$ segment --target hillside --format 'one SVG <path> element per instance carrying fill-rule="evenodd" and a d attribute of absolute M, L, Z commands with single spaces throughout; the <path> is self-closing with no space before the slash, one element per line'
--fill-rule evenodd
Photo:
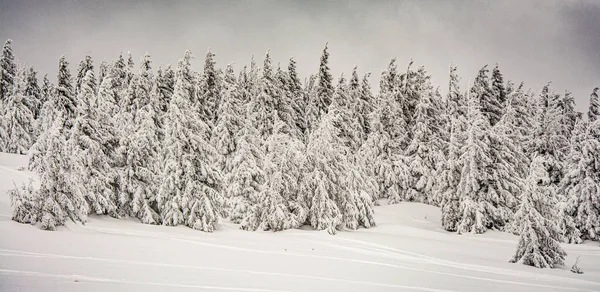
<path fill-rule="evenodd" d="M 53 233 L 12 221 L 9 199 L 5 191 L 27 180 L 32 174 L 18 169 L 27 163 L 26 156 L 0 154 L 0 291 L 307 291 L 592 291 L 600 291 L 600 249 L 596 243 L 563 246 L 568 253 L 567 267 L 555 269 L 539 269 L 507 262 L 514 250 L 517 238 L 509 234 L 490 231 L 483 235 L 459 235 L 443 231 L 440 227 L 439 208 L 421 204 L 405 203 L 375 207 L 378 227 L 350 232 L 341 232 L 334 236 L 307 229 L 285 231 L 276 233 L 241 231 L 236 224 L 225 223 L 214 234 L 199 232 L 186 227 L 165 227 L 140 224 L 137 220 L 118 220 L 107 217 L 91 217 L 85 226 L 71 223 Z M 580 266 L 586 274 L 576 275 L 568 271 L 578 254 L 582 256 Z"/>

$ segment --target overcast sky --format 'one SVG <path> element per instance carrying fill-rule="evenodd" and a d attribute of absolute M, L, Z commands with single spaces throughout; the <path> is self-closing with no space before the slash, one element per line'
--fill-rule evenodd
<path fill-rule="evenodd" d="M 361 73 L 373 72 L 372 85 L 377 88 L 378 77 L 391 58 L 397 57 L 399 66 L 405 67 L 412 57 L 417 65 L 425 65 L 436 85 L 446 92 L 450 62 L 458 64 L 464 88 L 469 79 L 474 77 L 482 65 L 499 63 L 505 77 L 516 82 L 525 81 L 527 86 L 537 92 L 549 80 L 559 92 L 569 89 L 575 94 L 579 110 L 587 110 L 589 95 L 593 87 L 600 85 L 600 0 L 478 1 L 166 1 L 148 1 L 0 0 L 0 40 L 12 39 L 16 58 L 55 79 L 58 58 L 65 53 L 74 70 L 86 53 L 93 56 L 97 66 L 102 61 L 114 60 L 120 52 L 131 51 L 137 63 L 145 52 L 151 53 L 155 68 L 163 64 L 175 64 L 187 48 L 195 53 L 194 69 L 201 70 L 204 56 L 210 47 L 220 67 L 234 61 L 236 70 L 249 63 L 251 54 L 261 63 L 265 52 L 270 49 L 275 62 L 287 66 L 288 57 L 295 56 L 302 77 L 317 71 L 320 55 L 325 43 L 329 41 L 331 70 L 336 78 L 344 71 L 348 75 L 356 64 Z"/>

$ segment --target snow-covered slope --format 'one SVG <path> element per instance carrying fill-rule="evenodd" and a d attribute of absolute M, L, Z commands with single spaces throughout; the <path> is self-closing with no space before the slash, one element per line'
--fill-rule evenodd
<path fill-rule="evenodd" d="M 11 211 L 6 190 L 27 180 L 31 173 L 17 170 L 26 164 L 27 157 L 0 153 L 0 291 L 316 291 L 600 291 L 600 248 L 597 243 L 564 246 L 569 255 L 566 262 L 569 267 L 580 254 L 580 266 L 586 274 L 576 275 L 568 271 L 568 267 L 542 270 L 508 262 L 516 245 L 516 237 L 506 233 L 488 232 L 483 235 L 459 235 L 443 231 L 440 227 L 439 209 L 421 204 L 408 203 L 376 207 L 377 228 L 341 233 L 335 236 L 311 230 L 290 230 L 277 233 L 240 231 L 236 225 L 226 223 L 216 232 L 211 234 L 195 231 L 185 227 L 170 227 L 143 225 L 134 220 L 118 220 L 107 217 L 91 217 L 85 226 L 71 224 L 55 232 L 42 231 L 36 227 L 10 221 Z"/>

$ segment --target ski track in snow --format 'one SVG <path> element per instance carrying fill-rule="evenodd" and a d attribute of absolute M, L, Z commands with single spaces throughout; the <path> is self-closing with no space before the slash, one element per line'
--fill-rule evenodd
<path fill-rule="evenodd" d="M 143 232 L 133 232 L 121 229 L 102 228 L 98 228 L 86 226 L 84 229 L 93 230 L 98 232 L 119 235 L 146 237 L 184 242 L 204 246 L 245 252 L 314 258 L 363 264 L 380 266 L 435 274 L 491 282 L 546 288 L 559 288 L 563 290 L 584 291 L 597 292 L 598 290 L 590 290 L 568 287 L 558 287 L 554 285 L 540 284 L 528 282 L 498 279 L 487 277 L 482 277 L 434 270 L 373 261 L 343 258 L 339 257 L 301 254 L 290 252 L 269 251 L 210 243 L 198 241 L 193 237 L 160 236 Z M 406 254 L 402 259 L 418 258 L 432 264 L 468 270 L 505 276 L 521 277 L 529 279 L 533 279 L 556 280 L 564 282 L 599 286 L 600 290 L 600 283 L 589 281 L 549 275 L 543 275 L 518 271 L 513 271 L 504 269 L 485 266 L 458 263 L 415 253 L 400 250 L 383 245 L 356 240 L 342 239 L 351 242 L 356 242 L 379 247 L 385 250 L 393 251 Z M 386 254 L 394 254 L 390 252 Z"/>
<path fill-rule="evenodd" d="M 287 277 L 327 281 L 370 286 L 405 289 L 417 291 L 436 292 L 456 292 L 456 290 L 439 289 L 416 286 L 411 286 L 392 284 L 364 281 L 351 280 L 328 277 L 305 275 L 271 272 L 266 272 L 226 268 L 221 268 L 202 266 L 178 264 L 172 264 L 132 260 L 127 260 L 103 258 L 74 256 L 29 252 L 14 250 L 0 249 L 0 257 L 21 257 L 44 258 L 67 259 L 76 260 L 97 261 L 118 264 L 125 264 L 177 268 L 181 268 L 205 270 L 239 273 L 246 273 L 255 275 Z M 60 277 L 67 277 L 71 279 L 76 276 L 78 280 L 80 275 L 61 275 L 42 273 L 27 271 L 19 271 L 0 269 L 0 273 L 12 273 L 10 272 L 25 274 L 29 273 L 33 275 L 41 274 Z M 144 284 L 172 286 L 176 284 L 161 284 L 146 282 L 141 282 L 120 280 L 104 279 L 107 282 L 113 282 L 137 284 Z M 223 288 L 220 290 L 255 291 L 281 291 L 279 290 L 268 290 L 236 288 Z M 196 286 L 180 286 L 182 287 L 196 287 Z M 199 287 L 208 287 L 206 286 L 198 286 Z"/>
<path fill-rule="evenodd" d="M 532 273 L 524 271 L 518 271 L 481 265 L 473 264 L 461 263 L 454 261 L 446 260 L 412 252 L 410 252 L 379 244 L 365 241 L 343 238 L 338 238 L 340 240 L 364 245 L 358 248 L 353 248 L 343 245 L 328 243 L 332 246 L 343 249 L 351 249 L 360 252 L 383 255 L 392 257 L 396 257 L 404 259 L 412 259 L 420 262 L 424 261 L 436 265 L 458 268 L 465 270 L 490 273 L 516 277 L 521 277 L 534 279 L 538 279 L 542 278 L 546 280 L 558 280 L 575 283 L 582 283 L 596 285 L 600 285 L 600 283 L 596 282 L 549 275 L 541 275 L 536 273 Z M 366 247 L 368 246 L 372 246 L 374 248 Z"/>
<path fill-rule="evenodd" d="M 258 292 L 291 292 L 291 290 L 279 290 L 255 288 L 234 287 L 218 286 L 197 285 L 169 283 L 163 283 L 140 281 L 132 281 L 121 279 L 115 279 L 95 277 L 75 274 L 69 275 L 45 273 L 39 272 L 27 271 L 4 269 L 0 269 L 0 274 L 8 274 L 41 277 L 60 278 L 72 280 L 75 278 L 80 282 L 98 282 L 109 283 L 124 284 L 145 285 L 160 286 L 178 288 L 190 288 L 206 290 L 235 291 Z"/>

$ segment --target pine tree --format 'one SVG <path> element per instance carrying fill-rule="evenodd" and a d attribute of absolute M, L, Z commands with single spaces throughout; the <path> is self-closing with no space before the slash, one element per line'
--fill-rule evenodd
<path fill-rule="evenodd" d="M 98 107 L 94 107 L 96 97 L 94 72 L 89 70 L 81 81 L 78 97 L 78 114 L 70 133 L 67 146 L 73 155 L 71 160 L 73 171 L 73 187 L 75 192 L 86 200 L 89 211 L 98 214 L 108 214 L 115 215 L 116 207 L 115 202 L 111 200 L 113 196 L 110 181 L 111 158 L 106 146 L 114 142 L 114 135 L 104 123 L 106 114 L 98 111 Z"/>
<path fill-rule="evenodd" d="M 110 69 L 109 65 L 104 61 L 102 61 L 99 67 L 98 86 L 100 86 L 106 77 L 109 75 Z"/>
<path fill-rule="evenodd" d="M 590 101 L 588 113 L 588 119 L 590 122 L 594 122 L 599 119 L 600 119 L 600 102 L 598 98 L 598 94 L 597 93 L 599 89 L 597 86 L 592 92 L 590 96 Z"/>
<path fill-rule="evenodd" d="M 40 189 L 26 188 L 27 192 L 12 192 L 11 201 L 13 208 L 13 220 L 19 222 L 33 224 L 40 222 L 40 228 L 46 230 L 55 230 L 57 226 L 63 226 L 69 218 L 75 222 L 85 223 L 88 211 L 85 199 L 72 189 L 71 175 L 73 171 L 70 165 L 70 153 L 65 147 L 66 143 L 65 125 L 64 117 L 59 115 L 48 130 L 44 140 L 37 143 L 44 143 L 46 151 L 43 160 L 44 167 L 40 167 Z"/>
<path fill-rule="evenodd" d="M 159 68 L 156 82 L 160 91 L 160 96 L 159 100 L 161 101 L 161 109 L 166 112 L 169 103 L 174 90 L 174 84 L 175 78 L 174 80 L 175 75 L 173 71 L 170 66 L 163 70 Z"/>
<path fill-rule="evenodd" d="M 333 97 L 334 90 L 333 83 L 333 79 L 328 64 L 329 54 L 327 50 L 329 46 L 326 44 L 320 60 L 319 70 L 314 91 L 309 95 L 309 103 L 307 107 L 307 112 L 306 112 L 308 128 L 314 130 L 317 126 L 322 116 L 327 113 L 329 105 L 331 104 Z"/>
<path fill-rule="evenodd" d="M 296 116 L 297 112 L 294 107 L 295 99 L 294 95 L 293 95 L 288 72 L 283 71 L 279 66 L 274 76 L 276 87 L 278 88 L 279 96 L 275 101 L 275 109 L 278 115 L 278 119 L 286 123 L 288 126 L 287 128 L 294 137 L 301 137 L 301 131 L 295 127 L 299 118 Z"/>
<path fill-rule="evenodd" d="M 597 161 L 600 161 L 600 140 L 597 138 L 600 134 L 600 121 L 587 122 L 580 121 L 576 128 L 574 135 L 571 141 L 571 150 L 568 159 L 568 170 L 563 180 L 561 190 L 565 197 L 564 200 L 567 205 L 565 210 L 566 216 L 571 217 L 564 219 L 569 223 L 572 218 L 579 231 L 582 240 L 600 240 L 600 166 Z M 570 241 L 578 242 L 577 236 L 577 232 L 567 227 L 566 232 Z M 570 224 L 564 224 L 569 227 Z"/>
<path fill-rule="evenodd" d="M 175 90 L 169 106 L 166 118 L 166 132 L 164 154 L 165 160 L 164 164 L 163 179 L 157 200 L 159 209 L 163 220 L 163 224 L 176 226 L 180 224 L 184 224 L 194 229 L 210 232 L 215 230 L 223 213 L 221 193 L 218 187 L 221 183 L 221 175 L 214 167 L 214 162 L 216 151 L 208 142 L 210 128 L 199 116 L 198 111 L 193 107 L 194 93 L 194 86 L 190 63 L 192 57 L 191 52 L 187 51 L 183 59 L 179 61 L 177 70 Z"/>
<path fill-rule="evenodd" d="M 48 131 L 52 125 L 58 113 L 58 107 L 56 101 L 56 95 L 54 90 L 54 86 L 48 79 L 46 74 L 43 79 L 43 82 L 41 90 L 41 97 L 42 107 L 38 118 L 35 122 L 34 129 L 36 140 L 30 148 L 28 153 L 29 157 L 29 161 L 28 166 L 30 171 L 36 171 L 40 172 L 43 165 L 43 157 L 46 151 L 45 149 Z"/>
<path fill-rule="evenodd" d="M 83 80 L 87 74 L 88 71 L 94 71 L 93 61 L 91 56 L 90 55 L 86 55 L 84 60 L 81 61 L 78 68 L 77 73 L 75 80 L 75 95 L 78 96 L 80 90 L 83 82 Z M 96 82 L 95 77 L 93 78 L 95 79 L 88 81 L 93 83 L 94 88 L 93 86 L 95 92 L 97 86 Z"/>
<path fill-rule="evenodd" d="M 200 84 L 200 87 L 198 99 L 201 109 L 202 117 L 208 124 L 211 128 L 216 123 L 218 107 L 221 101 L 220 77 L 215 67 L 216 62 L 214 60 L 215 54 L 210 51 L 208 51 L 205 58 L 204 70 Z"/>
<path fill-rule="evenodd" d="M 308 207 L 308 221 L 312 227 L 318 230 L 327 230 L 331 235 L 344 228 L 355 229 L 360 225 L 367 227 L 376 226 L 372 216 L 373 212 L 372 198 L 369 194 L 369 185 L 363 173 L 358 173 L 352 168 L 352 151 L 343 143 L 341 129 L 337 126 L 341 124 L 343 114 L 338 106 L 334 105 L 329 110 L 315 131 L 311 133 L 307 147 L 307 169 L 302 183 L 300 201 Z"/>
<path fill-rule="evenodd" d="M 218 152 L 219 156 L 218 161 L 219 168 L 225 176 L 231 169 L 231 165 L 234 154 L 237 148 L 237 139 L 244 124 L 245 112 L 242 99 L 240 85 L 236 82 L 232 67 L 229 65 L 224 79 L 226 86 L 219 107 L 217 121 L 211 137 L 211 142 Z"/>
<path fill-rule="evenodd" d="M 520 236 L 516 251 L 510 262 L 514 263 L 518 262 L 538 268 L 554 267 L 563 264 L 566 253 L 560 245 L 560 230 L 556 224 L 555 197 L 553 188 L 548 186 L 550 182 L 550 178 L 543 164 L 545 163 L 543 157 L 537 156 L 533 158 L 529 175 L 527 179 L 525 188 L 523 192 L 519 209 L 515 215 L 515 220 L 517 223 Z"/>
<path fill-rule="evenodd" d="M 490 216 L 491 208 L 491 204 L 488 200 L 490 196 L 487 182 L 490 178 L 488 171 L 493 161 L 490 155 L 490 140 L 488 134 L 490 128 L 488 119 L 480 112 L 479 92 L 475 92 L 475 94 L 468 97 L 467 118 L 468 127 L 465 134 L 465 141 L 460 151 L 461 155 L 458 163 L 462 166 L 460 179 L 457 190 L 457 195 L 460 199 L 460 220 L 456 226 L 458 234 L 471 232 L 474 233 L 484 233 L 492 224 Z M 482 88 L 478 90 L 486 90 Z"/>
<path fill-rule="evenodd" d="M 159 138 L 160 126 L 158 113 L 159 109 L 158 98 L 153 96 L 156 92 L 153 88 L 153 77 L 151 69 L 151 60 L 149 54 L 145 54 L 141 61 L 139 75 L 134 75 L 130 83 L 129 106 L 129 111 L 124 114 L 131 123 L 130 127 L 125 128 L 125 133 L 120 140 L 119 152 L 121 169 L 120 180 L 119 206 L 122 214 L 135 216 L 147 224 L 158 224 L 160 220 L 155 204 L 156 200 L 155 195 L 158 188 L 158 166 L 160 149 Z"/>
<path fill-rule="evenodd" d="M 141 108 L 136 115 L 134 133 L 129 145 L 128 158 L 126 165 L 133 171 L 127 189 L 132 192 L 132 213 L 145 224 L 156 224 L 160 223 L 160 218 L 156 204 L 156 194 L 158 190 L 158 184 L 160 172 L 160 155 L 161 147 L 158 135 L 160 130 L 159 125 L 156 98 Z"/>
<path fill-rule="evenodd" d="M 29 67 L 28 71 L 24 71 L 24 75 L 23 77 L 25 85 L 24 90 L 24 95 L 26 98 L 27 105 L 29 108 L 33 115 L 33 119 L 36 120 L 39 118 L 40 113 L 43 103 L 43 99 L 41 89 L 38 83 L 37 74 L 33 67 Z"/>
<path fill-rule="evenodd" d="M 577 113 L 575 109 L 575 100 L 570 91 L 566 90 L 564 96 L 560 105 L 561 111 L 563 118 L 563 135 L 567 138 L 565 139 L 570 139 L 576 123 L 577 121 Z"/>
<path fill-rule="evenodd" d="M 237 146 L 231 164 L 231 170 L 226 177 L 225 194 L 229 200 L 229 217 L 232 222 L 242 224 L 241 228 L 248 230 L 256 230 L 260 222 L 260 215 L 257 210 L 253 210 L 260 202 L 259 195 L 262 191 L 266 178 L 263 168 L 264 152 L 260 145 L 259 132 L 249 123 L 245 123 L 239 134 L 236 142 Z M 251 112 L 248 116 L 252 116 Z"/>
<path fill-rule="evenodd" d="M 5 151 L 9 153 L 26 154 L 33 142 L 34 137 L 32 137 L 33 129 L 33 124 L 34 118 L 33 114 L 28 106 L 28 99 L 25 92 L 26 84 L 18 75 L 13 79 L 15 84 L 11 87 L 12 91 L 8 96 L 6 101 L 2 119 L 4 124 L 3 129 L 6 140 L 2 140 L 4 152 Z"/>
<path fill-rule="evenodd" d="M 507 100 L 507 90 L 506 90 L 502 73 L 500 72 L 498 64 L 492 69 L 491 86 L 490 88 L 491 92 L 491 97 L 497 101 L 500 107 L 503 108 Z M 502 114 L 502 112 L 499 113 Z"/>
<path fill-rule="evenodd" d="M 277 109 L 276 110 L 277 101 L 280 97 L 281 93 L 274 78 L 271 65 L 271 59 L 268 51 L 265 57 L 264 64 L 260 81 L 260 91 L 258 95 L 254 96 L 250 102 L 250 111 L 257 114 L 251 116 L 254 118 L 250 121 L 254 124 L 258 131 L 260 137 L 263 141 L 272 134 L 275 120 L 278 116 Z"/>
<path fill-rule="evenodd" d="M 450 65 L 450 77 L 448 94 L 446 99 L 447 103 L 447 114 L 451 116 L 456 118 L 460 115 L 465 116 L 467 111 L 466 101 L 460 91 L 459 84 L 460 78 L 457 73 L 457 65 Z"/>
<path fill-rule="evenodd" d="M 266 154 L 263 165 L 266 181 L 259 194 L 259 200 L 257 205 L 253 207 L 252 212 L 257 215 L 251 217 L 259 219 L 259 224 L 253 225 L 263 230 L 279 231 L 292 228 L 298 228 L 306 222 L 307 214 L 307 207 L 298 201 L 298 197 L 305 166 L 304 146 L 302 142 L 290 134 L 291 130 L 287 129 L 288 125 L 281 121 L 276 121 L 274 128 L 274 134 L 267 139 L 266 143 Z"/>
<path fill-rule="evenodd" d="M 486 118 L 488 118 L 490 126 L 493 126 L 499 121 L 502 115 L 502 109 L 500 100 L 493 94 L 503 95 L 499 88 L 495 89 L 499 92 L 491 92 L 490 88 L 488 72 L 489 72 L 487 65 L 480 69 L 478 74 L 474 81 L 473 85 L 470 92 L 472 95 L 476 95 L 477 99 L 480 101 L 481 107 L 481 111 Z M 496 79 L 500 76 L 498 75 L 493 81 L 497 83 L 496 86 L 501 82 Z"/>
<path fill-rule="evenodd" d="M 438 111 L 435 105 L 434 94 L 427 79 L 423 79 L 424 83 L 419 85 L 416 93 L 419 97 L 412 120 L 412 139 L 405 152 L 410 160 L 411 173 L 414 179 L 409 192 L 406 195 L 405 200 L 410 201 L 426 202 L 435 205 L 439 204 L 438 199 L 433 196 L 432 192 L 434 187 L 436 170 L 438 163 L 442 161 L 444 155 L 442 151 L 443 141 L 439 131 L 441 126 L 438 120 L 442 113 Z"/>
<path fill-rule="evenodd" d="M 587 139 L 587 127 L 588 123 L 580 119 L 577 123 L 571 136 L 569 154 L 566 160 L 566 170 L 565 175 L 562 180 L 558 191 L 559 199 L 558 205 L 559 217 L 559 226 L 561 230 L 561 234 L 566 242 L 578 244 L 582 242 L 582 234 L 577 225 L 577 218 L 578 208 L 580 204 L 580 195 L 582 188 L 586 186 L 585 179 L 588 175 L 586 168 L 590 167 L 590 163 L 586 163 L 586 155 L 592 154 L 584 151 L 582 142 Z"/>
<path fill-rule="evenodd" d="M 302 85 L 298 76 L 295 59 L 290 58 L 288 69 L 288 78 L 287 85 L 288 95 L 290 96 L 291 102 L 292 107 L 295 112 L 294 116 L 295 120 L 295 125 L 303 139 L 305 133 L 307 128 L 306 119 L 306 108 L 308 103 L 307 96 L 303 90 Z"/>
<path fill-rule="evenodd" d="M 8 39 L 4 44 L 2 51 L 2 55 L 0 58 L 0 102 L 4 102 L 13 91 L 14 79 L 17 73 L 17 69 L 12 48 L 12 40 Z"/>
<path fill-rule="evenodd" d="M 56 95 L 55 103 L 58 111 L 63 115 L 64 121 L 67 125 L 67 129 L 71 127 L 77 114 L 77 104 L 76 97 L 74 93 L 73 83 L 69 68 L 68 69 L 69 64 L 67 60 L 66 62 L 65 56 L 61 56 L 59 63 L 59 69 L 57 78 Z"/>
<path fill-rule="evenodd" d="M 451 122 L 447 161 L 441 171 L 436 184 L 435 192 L 441 194 L 441 199 L 439 203 L 441 210 L 441 217 L 442 227 L 448 231 L 457 231 L 458 224 L 461 218 L 460 208 L 461 198 L 458 192 L 458 187 L 460 182 L 462 165 L 461 164 L 461 150 L 464 140 L 465 117 L 462 115 L 452 116 Z"/>

